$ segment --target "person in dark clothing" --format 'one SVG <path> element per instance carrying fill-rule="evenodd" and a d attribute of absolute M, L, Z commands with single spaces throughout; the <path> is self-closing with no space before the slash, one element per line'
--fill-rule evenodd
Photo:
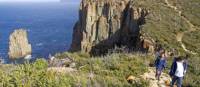
<path fill-rule="evenodd" d="M 157 80 L 160 80 L 160 75 L 161 77 L 162 71 L 166 68 L 167 62 L 166 61 L 167 57 L 165 56 L 165 52 L 162 52 L 161 55 L 160 61 L 159 59 L 158 61 L 155 66 L 156 66 L 156 75 L 155 76 Z"/>
<path fill-rule="evenodd" d="M 184 75 L 185 71 L 186 73 L 186 68 L 184 64 L 184 61 L 182 56 L 180 56 L 176 58 L 173 62 L 171 66 L 170 73 L 169 73 L 172 78 L 171 87 L 173 87 L 175 83 L 176 81 L 177 83 L 177 87 L 182 87 L 182 83 Z"/>
<path fill-rule="evenodd" d="M 183 65 L 185 70 L 184 73 L 185 75 L 188 68 L 188 61 L 189 55 L 184 56 L 186 57 L 181 57 L 185 59 L 183 59 Z M 176 64 L 177 60 L 179 60 L 181 56 L 179 57 L 175 57 L 171 66 L 171 68 L 172 70 L 175 65 L 173 64 Z M 170 76 L 173 76 L 173 73 L 170 69 Z"/>

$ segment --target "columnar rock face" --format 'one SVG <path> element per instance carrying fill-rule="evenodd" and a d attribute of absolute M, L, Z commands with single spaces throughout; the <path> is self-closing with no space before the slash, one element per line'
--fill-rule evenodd
<path fill-rule="evenodd" d="M 130 46 L 134 46 L 138 38 L 139 30 L 139 26 L 143 24 L 145 21 L 144 22 L 145 17 L 148 13 L 148 11 L 147 10 L 143 8 L 135 7 L 133 2 L 130 0 L 83 0 L 80 6 L 79 19 L 74 28 L 73 36 L 73 40 L 71 46 L 71 51 L 78 51 L 87 52 L 94 53 L 92 52 L 98 53 L 105 52 L 117 45 L 118 46 L 124 45 L 128 47 Z"/>
<path fill-rule="evenodd" d="M 23 57 L 27 55 L 31 54 L 32 50 L 31 48 L 31 44 L 28 43 L 27 34 L 27 32 L 26 31 L 22 29 L 17 29 L 19 30 L 15 30 L 10 36 L 9 41 L 10 39 L 9 44 L 9 51 L 8 55 L 9 53 L 9 58 L 18 58 Z"/>

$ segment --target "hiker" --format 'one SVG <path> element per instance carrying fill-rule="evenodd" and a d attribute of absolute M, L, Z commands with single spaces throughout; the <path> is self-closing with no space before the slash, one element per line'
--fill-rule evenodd
<path fill-rule="evenodd" d="M 167 56 L 166 58 L 165 52 L 162 52 L 160 55 L 161 58 L 157 61 L 156 66 L 156 76 L 155 76 L 158 81 L 160 80 L 160 77 L 163 70 L 164 69 L 166 68 L 166 62 Z"/>
<path fill-rule="evenodd" d="M 155 59 L 156 59 L 154 63 L 155 67 L 161 58 L 161 53 L 165 52 L 163 51 L 165 50 L 160 48 L 160 50 L 158 50 L 155 54 Z"/>
<path fill-rule="evenodd" d="M 171 87 L 173 87 L 175 83 L 176 81 L 177 83 L 177 87 L 182 87 L 182 83 L 184 75 L 184 74 L 186 71 L 186 67 L 184 65 L 184 61 L 182 56 L 179 56 L 179 58 L 178 56 L 172 64 L 170 71 L 170 73 L 169 73 L 172 78 Z"/>

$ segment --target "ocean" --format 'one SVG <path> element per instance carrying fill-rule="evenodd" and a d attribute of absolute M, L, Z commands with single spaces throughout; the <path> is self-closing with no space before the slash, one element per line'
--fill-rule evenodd
<path fill-rule="evenodd" d="M 0 57 L 4 59 L 4 60 L 8 60 L 9 36 L 15 29 L 19 29 L 22 28 L 27 30 L 28 32 L 28 39 L 32 46 L 32 56 L 36 58 L 47 58 L 49 54 L 53 55 L 56 53 L 64 52 L 68 50 L 70 46 L 72 39 L 73 26 L 78 19 L 78 12 L 79 4 L 77 3 L 65 3 L 54 2 L 50 3 L 0 3 Z"/>

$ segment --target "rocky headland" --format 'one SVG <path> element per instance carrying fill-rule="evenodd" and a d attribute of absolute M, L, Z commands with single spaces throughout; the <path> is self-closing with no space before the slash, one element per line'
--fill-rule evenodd
<path fill-rule="evenodd" d="M 115 46 L 122 47 L 120 46 L 125 46 L 129 48 L 134 48 L 138 47 L 138 42 L 141 42 L 140 37 L 140 25 L 144 24 L 146 15 L 148 15 L 149 11 L 148 9 L 141 7 L 139 7 L 135 6 L 133 1 L 129 0 L 83 0 L 80 6 L 79 17 L 79 19 L 74 28 L 73 36 L 73 40 L 71 46 L 71 51 L 80 51 L 93 54 L 105 54 L 109 49 L 113 49 Z"/>
<path fill-rule="evenodd" d="M 74 27 L 72 44 L 71 45 L 70 51 L 75 52 L 79 51 L 89 53 L 93 55 L 106 54 L 111 48 L 111 50 L 117 47 L 125 47 L 132 50 L 141 50 L 149 52 L 153 52 L 156 46 L 157 42 L 158 42 L 167 48 L 172 49 L 177 49 L 180 51 L 184 51 L 190 54 L 194 54 L 193 50 L 189 50 L 185 45 L 174 37 L 178 37 L 180 33 L 185 32 L 189 33 L 190 29 L 197 28 L 199 27 L 191 23 L 191 17 L 186 18 L 184 15 L 189 15 L 183 12 L 185 7 L 177 1 L 172 1 L 168 0 L 158 1 L 152 0 L 148 1 L 128 0 L 82 0 L 79 11 L 79 19 Z M 178 6 L 173 6 L 172 3 L 176 3 L 174 2 L 178 3 Z M 190 43 L 186 43 L 191 47 Z M 172 13 L 172 14 L 165 13 L 167 12 Z M 179 3 L 180 5 L 178 8 Z"/>

